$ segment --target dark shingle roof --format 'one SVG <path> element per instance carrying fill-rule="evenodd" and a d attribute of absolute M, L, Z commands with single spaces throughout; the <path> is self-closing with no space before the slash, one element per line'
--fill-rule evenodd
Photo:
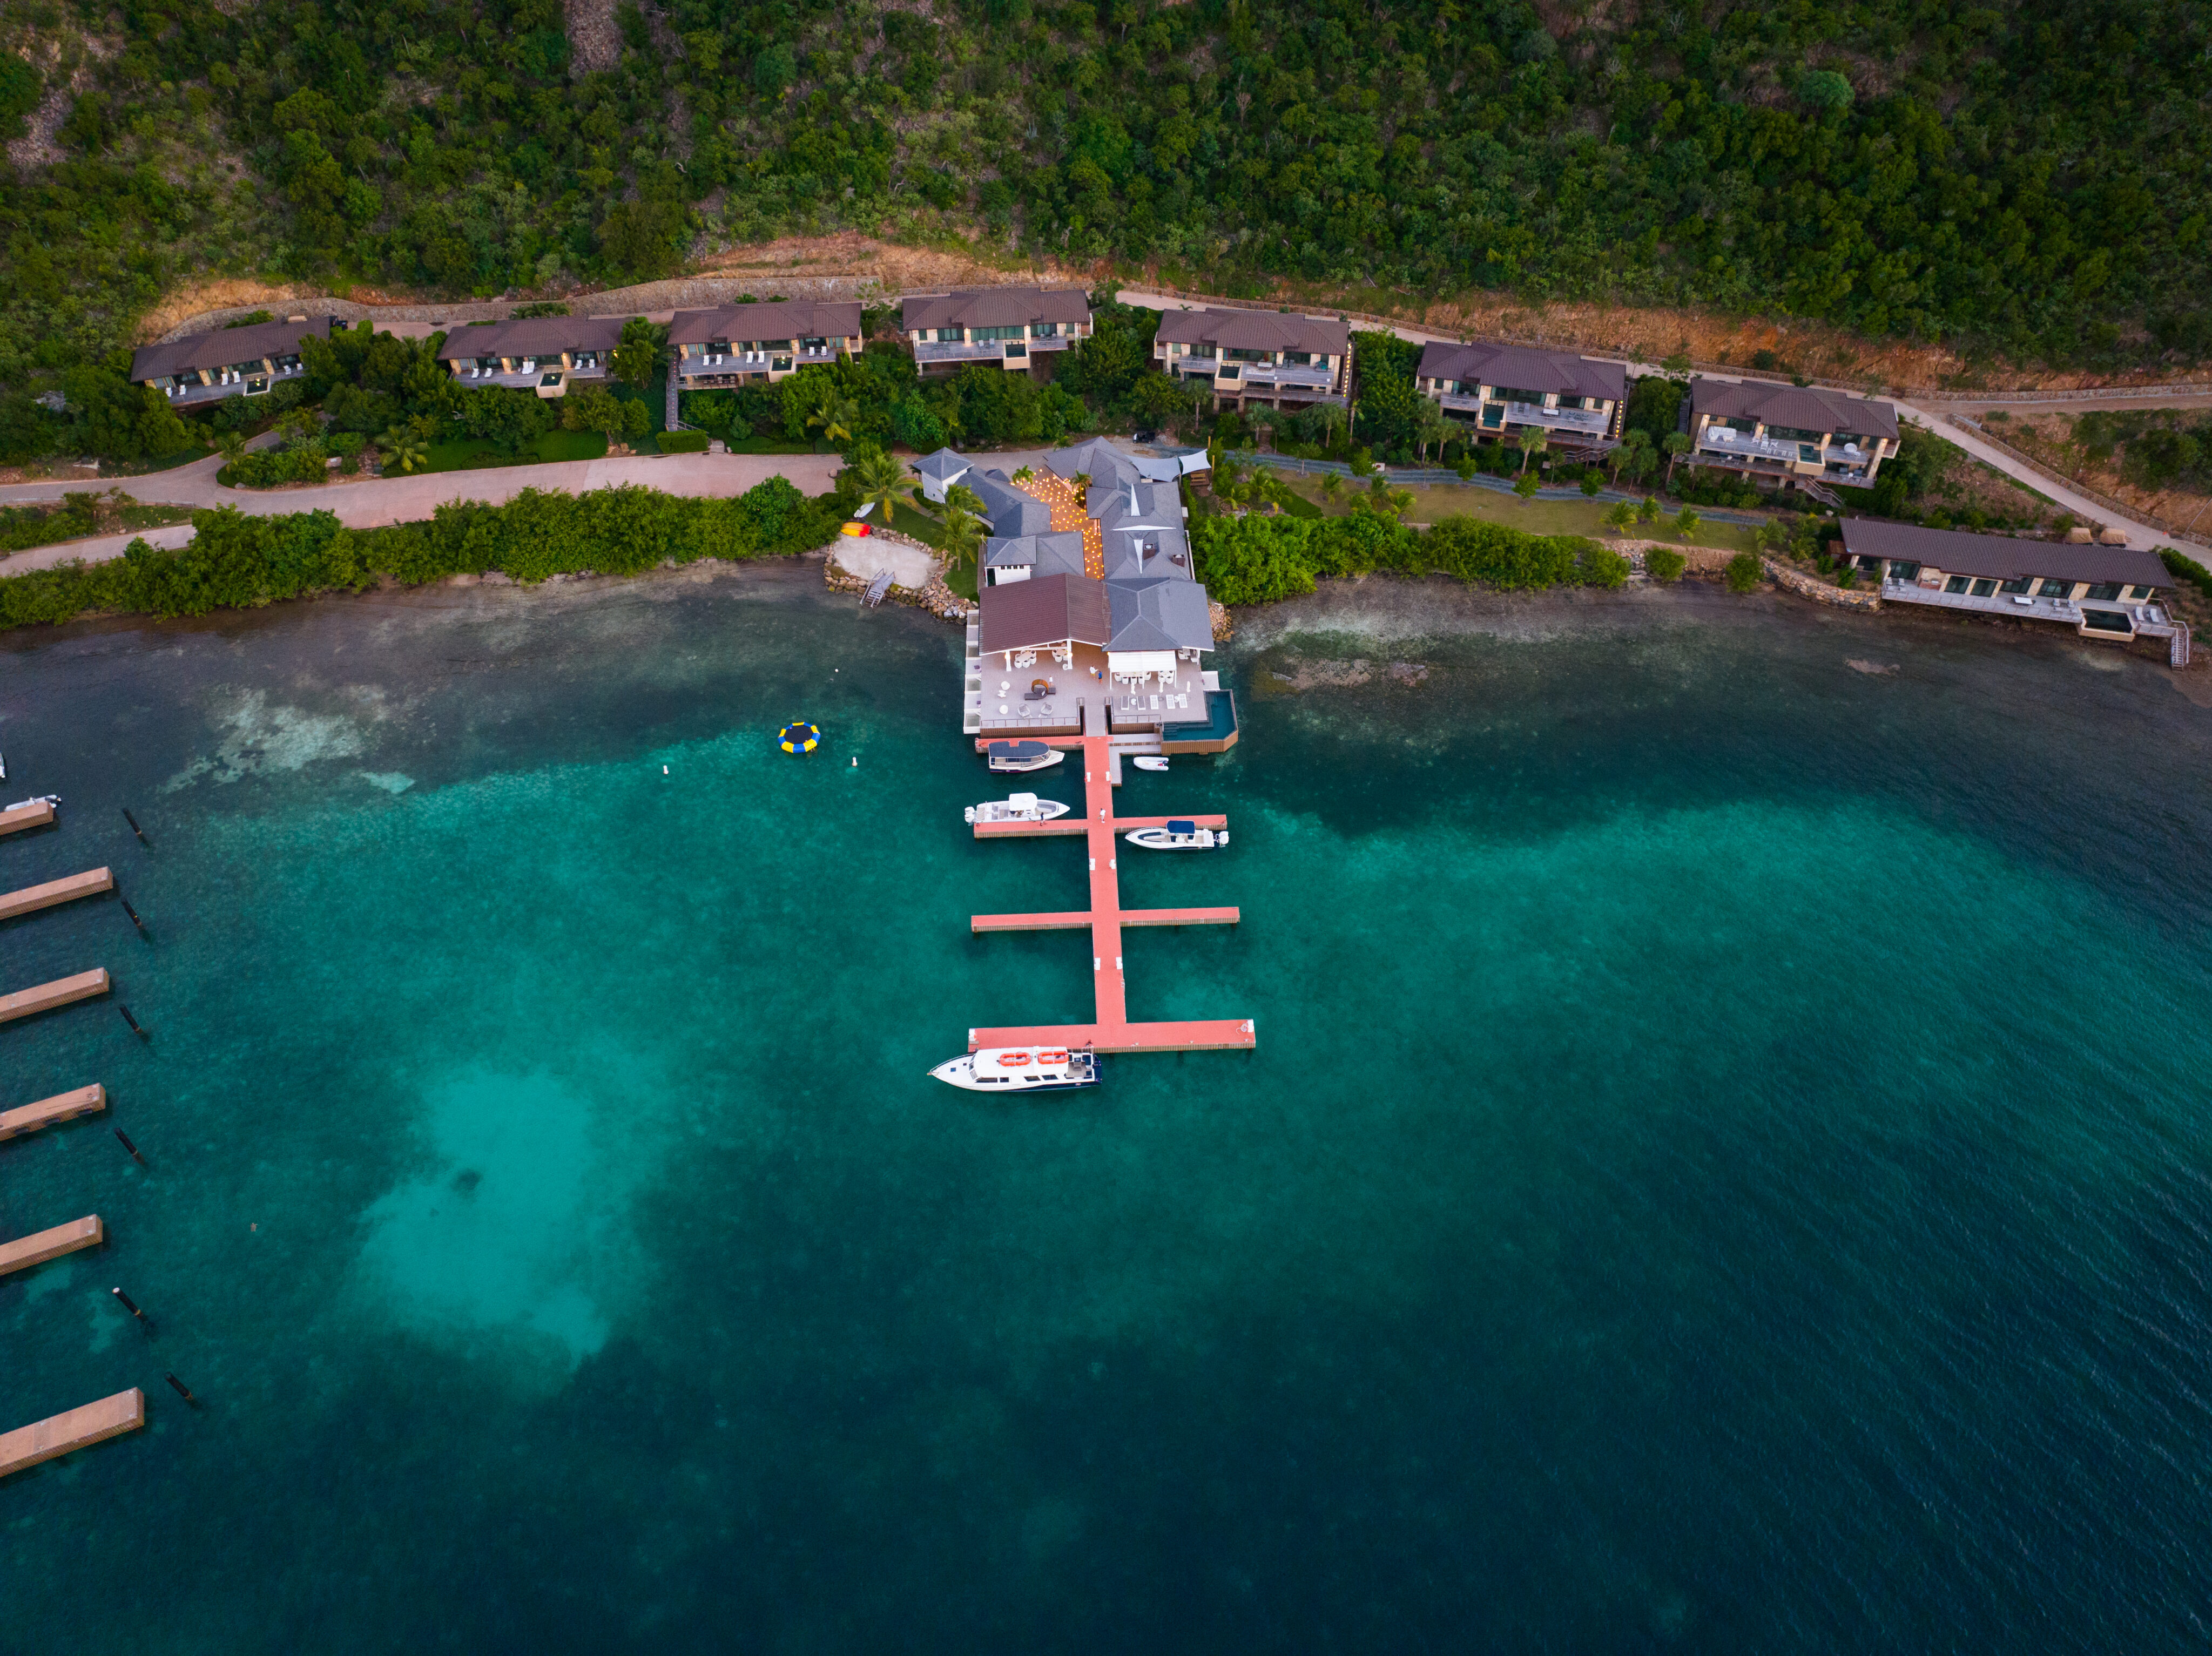
<path fill-rule="evenodd" d="M 2156 555 L 2142 549 L 2021 540 L 2005 537 L 1929 528 L 1881 520 L 1854 518 L 1842 521 L 1844 549 L 1852 555 L 1912 561 L 1947 573 L 2003 580 L 2024 577 L 2165 587 L 2173 579 Z"/>
<path fill-rule="evenodd" d="M 1893 405 L 1822 387 L 1800 387 L 1759 382 L 1730 383 L 1701 377 L 1692 382 L 1692 414 L 1735 418 L 1750 417 L 1762 422 L 1803 430 L 1846 432 L 1896 439 L 1899 432 Z"/>
<path fill-rule="evenodd" d="M 1104 584 L 1079 576 L 1060 574 L 984 587 L 978 597 L 982 616 L 980 647 L 984 652 L 1042 647 L 1073 640 L 1104 647 L 1114 634 L 1113 614 Z"/>
<path fill-rule="evenodd" d="M 479 357 L 533 358 L 556 357 L 565 352 L 612 350 L 619 343 L 626 317 L 568 317 L 524 318 L 467 325 L 453 330 L 440 349 L 441 359 L 448 362 L 470 361 Z"/>
<path fill-rule="evenodd" d="M 1285 350 L 1342 357 L 1348 347 L 1349 323 L 1336 318 L 1265 312 L 1206 309 L 1166 311 L 1162 316 L 1156 338 L 1170 343 L 1209 343 L 1224 349 Z"/>
<path fill-rule="evenodd" d="M 1081 289 L 1043 289 L 1030 286 L 956 290 L 946 294 L 908 296 L 902 305 L 903 327 L 909 332 L 923 328 L 1006 326 L 1036 322 L 1086 323 L 1091 315 L 1087 296 Z"/>
<path fill-rule="evenodd" d="M 933 482 L 949 482 L 958 479 L 972 469 L 972 459 L 947 446 L 913 462 L 910 469 L 917 475 Z"/>
<path fill-rule="evenodd" d="M 1500 387 L 1594 397 L 1618 403 L 1626 397 L 1626 369 L 1622 364 L 1516 346 L 1479 343 L 1468 345 L 1438 341 L 1425 344 L 1416 371 L 1418 379 L 1479 383 Z"/>
<path fill-rule="evenodd" d="M 186 338 L 141 348 L 134 352 L 131 376 L 132 381 L 145 381 L 186 370 L 215 369 L 276 356 L 296 355 L 303 337 L 328 337 L 333 328 L 343 325 L 338 318 L 323 317 L 300 322 L 271 322 L 191 336 Z"/>
<path fill-rule="evenodd" d="M 703 343 L 720 340 L 757 342 L 767 339 L 817 337 L 837 339 L 861 334 L 862 306 L 857 301 L 789 300 L 676 312 L 670 325 L 672 344 Z"/>

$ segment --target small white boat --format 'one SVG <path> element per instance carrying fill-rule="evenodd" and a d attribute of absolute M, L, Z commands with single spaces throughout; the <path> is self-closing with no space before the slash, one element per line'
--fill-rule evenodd
<path fill-rule="evenodd" d="M 42 803 L 58 807 L 62 801 L 59 795 L 48 794 L 15 802 L 2 809 L 10 811 Z"/>
<path fill-rule="evenodd" d="M 964 814 L 966 822 L 1048 822 L 1066 814 L 1071 808 L 1062 802 L 1040 799 L 1035 793 L 1015 792 L 1004 801 L 994 801 L 967 808 Z"/>
<path fill-rule="evenodd" d="M 1126 841 L 1142 848 L 1168 851 L 1206 850 L 1225 847 L 1229 841 L 1228 831 L 1200 828 L 1190 820 L 1170 820 L 1164 827 L 1140 828 L 1125 834 Z"/>
<path fill-rule="evenodd" d="M 1137 769 L 1149 772 L 1166 772 L 1170 767 L 1170 761 L 1163 756 L 1138 756 L 1130 761 Z"/>
<path fill-rule="evenodd" d="M 1062 762 L 1065 753 L 1038 740 L 1011 740 L 989 742 L 987 750 L 988 767 L 993 772 L 1019 773 L 1040 770 Z"/>
<path fill-rule="evenodd" d="M 987 1048 L 951 1059 L 931 1070 L 931 1077 L 963 1089 L 988 1092 L 1064 1090 L 1097 1085 L 1100 1074 L 1096 1055 L 1088 1050 L 1040 1047 Z"/>

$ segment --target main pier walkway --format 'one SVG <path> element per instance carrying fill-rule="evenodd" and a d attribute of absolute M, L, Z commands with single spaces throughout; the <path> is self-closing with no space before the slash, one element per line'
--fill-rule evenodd
<path fill-rule="evenodd" d="M 1051 745 L 1079 750 L 1085 767 L 1086 814 L 1081 822 L 1065 817 L 1047 822 L 978 822 L 973 830 L 977 839 L 1083 835 L 1091 857 L 1089 910 L 973 916 L 973 932 L 1090 929 L 1094 965 L 1095 1022 L 1085 1024 L 970 1028 L 969 1050 L 1034 1046 L 1090 1047 L 1097 1052 L 1140 1052 L 1253 1048 L 1256 1043 L 1253 1020 L 1131 1022 L 1127 1016 L 1121 931 L 1126 927 L 1237 924 L 1241 915 L 1236 907 L 1123 910 L 1118 896 L 1118 836 L 1122 831 L 1166 825 L 1168 816 L 1116 817 L 1113 813 L 1110 737 L 1102 735 L 1052 740 Z M 1224 828 L 1227 820 L 1219 815 L 1177 817 L 1206 828 Z"/>

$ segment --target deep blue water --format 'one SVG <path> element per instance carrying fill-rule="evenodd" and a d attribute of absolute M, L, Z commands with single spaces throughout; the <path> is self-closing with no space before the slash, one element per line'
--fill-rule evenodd
<path fill-rule="evenodd" d="M 99 902 L 0 925 L 0 991 L 106 963 L 152 1044 L 97 1002 L 0 1031 L 0 1104 L 106 1081 L 112 1114 L 0 1147 L 0 1232 L 102 1213 L 108 1247 L 0 1281 L 0 1427 L 142 1385 L 149 1429 L 0 1484 L 0 1652 L 754 1651 L 2188 1651 L 2206 1643 L 2212 1153 L 2205 1130 L 2209 718 L 2162 667 L 2075 641 L 1683 593 L 1513 602 L 1376 584 L 1255 619 L 1224 661 L 1245 732 L 1232 755 L 1129 780 L 1130 806 L 1229 812 L 1236 842 L 1223 856 L 1124 859 L 1129 904 L 1241 903 L 1240 927 L 1130 937 L 1132 1016 L 1255 1017 L 1256 1052 L 1115 1059 L 1096 1095 L 980 1104 L 922 1077 L 975 1024 L 1082 1017 L 1091 980 L 1078 938 L 969 936 L 969 913 L 1080 906 L 1085 873 L 1073 843 L 975 845 L 957 812 L 991 789 L 957 736 L 957 632 L 823 595 L 812 568 L 369 597 L 168 627 L 89 626 L 0 637 L 0 735 L 10 792 L 64 794 L 59 829 L 0 844 L 0 887 L 110 862 L 155 940 Z M 825 754 L 787 760 L 769 733 L 796 714 L 823 724 Z M 119 1283 L 155 1318 L 148 1336 L 112 1302 Z"/>

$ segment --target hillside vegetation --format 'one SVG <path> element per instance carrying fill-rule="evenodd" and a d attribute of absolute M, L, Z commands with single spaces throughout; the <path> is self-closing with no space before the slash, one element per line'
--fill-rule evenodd
<path fill-rule="evenodd" d="M 0 182 L 9 280 L 0 290 L 0 382 L 19 394 L 110 355 L 165 285 L 207 269 L 455 294 L 541 291 L 664 275 L 712 246 L 847 227 L 914 238 L 963 230 L 1066 258 L 1159 265 L 1172 277 L 1251 289 L 1268 277 L 1701 304 L 1826 319 L 1867 333 L 1957 337 L 2023 359 L 2110 364 L 2204 351 L 2212 207 L 2212 21 L 2195 0 L 1887 0 L 1438 3 L 979 0 L 891 8 L 870 0 L 679 0 L 615 6 L 611 29 L 570 31 L 559 0 L 270 0 L 219 9 L 207 0 L 126 0 L 118 7 L 28 0 L 0 21 L 0 123 L 18 160 Z"/>

